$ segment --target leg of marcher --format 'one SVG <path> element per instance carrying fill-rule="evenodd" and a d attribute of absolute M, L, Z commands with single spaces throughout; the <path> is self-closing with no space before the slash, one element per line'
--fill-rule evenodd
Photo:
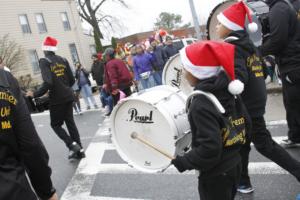
<path fill-rule="evenodd" d="M 83 98 L 87 108 L 88 110 L 90 107 L 90 103 L 88 99 L 87 93 L 85 85 L 81 87 L 81 94 Z"/>
<path fill-rule="evenodd" d="M 51 126 L 52 128 L 59 138 L 63 140 L 68 148 L 70 148 L 70 146 L 72 143 L 73 142 L 71 138 L 67 133 L 62 127 L 62 126 L 64 122 L 64 118 L 66 114 L 66 109 L 65 111 L 64 105 L 56 105 L 50 107 L 50 114 Z M 72 103 L 71 106 L 70 104 L 72 112 Z"/>
<path fill-rule="evenodd" d="M 263 117 L 259 117 L 257 118 L 252 118 L 252 134 L 253 142 L 256 148 L 260 153 L 286 170 L 293 175 L 300 181 L 300 162 L 295 159 L 282 147 L 275 142 L 272 138 L 270 133 L 266 128 L 266 126 L 265 121 Z"/>
<path fill-rule="evenodd" d="M 242 168 L 240 181 L 239 184 L 238 191 L 242 193 L 250 193 L 254 191 L 251 184 L 250 179 L 248 172 L 249 156 L 249 154 L 251 149 L 250 145 L 251 141 L 250 139 L 241 147 L 240 151 L 241 159 L 241 168 Z"/>
<path fill-rule="evenodd" d="M 235 166 L 231 169 L 226 172 L 225 172 L 220 175 L 203 179 L 200 174 L 200 176 L 198 180 L 198 189 L 200 197 L 201 200 L 234 200 L 234 198 L 236 194 L 237 189 L 237 185 L 239 181 L 240 173 L 240 165 L 236 166 Z"/>

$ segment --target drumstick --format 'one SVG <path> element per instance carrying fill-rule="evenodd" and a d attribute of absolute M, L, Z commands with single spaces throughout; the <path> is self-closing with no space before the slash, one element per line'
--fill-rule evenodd
<path fill-rule="evenodd" d="M 172 160 L 173 158 L 174 160 L 174 157 L 163 150 L 162 150 L 146 140 L 138 135 L 138 133 L 134 132 L 131 134 L 131 138 L 133 139 L 136 139 L 148 146 L 153 149 L 160 153 L 168 158 Z"/>

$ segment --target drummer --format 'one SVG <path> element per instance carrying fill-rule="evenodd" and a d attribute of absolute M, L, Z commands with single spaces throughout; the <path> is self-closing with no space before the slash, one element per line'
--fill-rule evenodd
<path fill-rule="evenodd" d="M 267 129 L 264 117 L 267 95 L 262 65 L 262 61 L 260 58 L 254 45 L 250 39 L 248 34 L 245 30 L 245 19 L 247 15 L 250 23 L 248 26 L 249 32 L 255 32 L 257 29 L 257 24 L 253 23 L 248 7 L 242 1 L 233 5 L 225 10 L 217 16 L 219 23 L 216 28 L 220 38 L 229 43 L 235 45 L 237 52 L 235 56 L 235 70 L 237 78 L 245 84 L 245 90 L 241 95 L 244 103 L 250 116 L 252 123 L 251 138 L 258 152 L 265 156 L 292 174 L 300 181 L 300 163 L 289 155 L 284 149 L 273 140 L 271 134 Z M 250 146 L 251 141 L 249 136 L 248 140 L 241 150 L 242 162 L 242 173 L 238 191 L 242 193 L 249 193 L 255 191 L 252 187 L 248 173 L 248 169 Z"/>
<path fill-rule="evenodd" d="M 193 98 L 189 108 L 188 117 L 192 133 L 192 150 L 182 156 L 178 156 L 170 162 L 181 172 L 194 169 L 201 171 L 198 181 L 198 190 L 201 200 L 233 200 L 235 196 L 241 169 L 240 164 L 241 160 L 239 155 L 240 147 L 245 141 L 245 120 L 241 112 L 237 109 L 237 105 L 241 105 L 241 101 L 236 101 L 234 95 L 240 94 L 243 90 L 244 84 L 235 79 L 234 68 L 234 59 L 235 47 L 230 44 L 211 41 L 204 41 L 206 42 L 195 43 L 182 49 L 180 52 L 181 59 L 184 66 L 184 75 L 190 85 L 203 92 L 213 94 L 218 100 L 224 108 L 222 112 L 218 110 L 212 102 L 205 95 L 197 95 Z"/>

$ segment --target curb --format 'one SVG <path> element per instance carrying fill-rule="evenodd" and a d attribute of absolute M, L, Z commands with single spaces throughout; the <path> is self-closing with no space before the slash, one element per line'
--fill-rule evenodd
<path fill-rule="evenodd" d="M 267 86 L 267 94 L 280 93 L 282 93 L 282 87 L 281 86 L 277 86 L 275 87 L 270 87 L 268 88 Z"/>

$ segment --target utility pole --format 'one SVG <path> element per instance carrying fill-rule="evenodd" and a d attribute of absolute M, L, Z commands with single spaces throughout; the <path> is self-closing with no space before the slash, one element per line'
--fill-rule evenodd
<path fill-rule="evenodd" d="M 189 2 L 191 10 L 193 21 L 196 34 L 196 36 L 198 40 L 202 39 L 201 36 L 200 27 L 196 12 L 193 0 L 189 0 Z"/>

